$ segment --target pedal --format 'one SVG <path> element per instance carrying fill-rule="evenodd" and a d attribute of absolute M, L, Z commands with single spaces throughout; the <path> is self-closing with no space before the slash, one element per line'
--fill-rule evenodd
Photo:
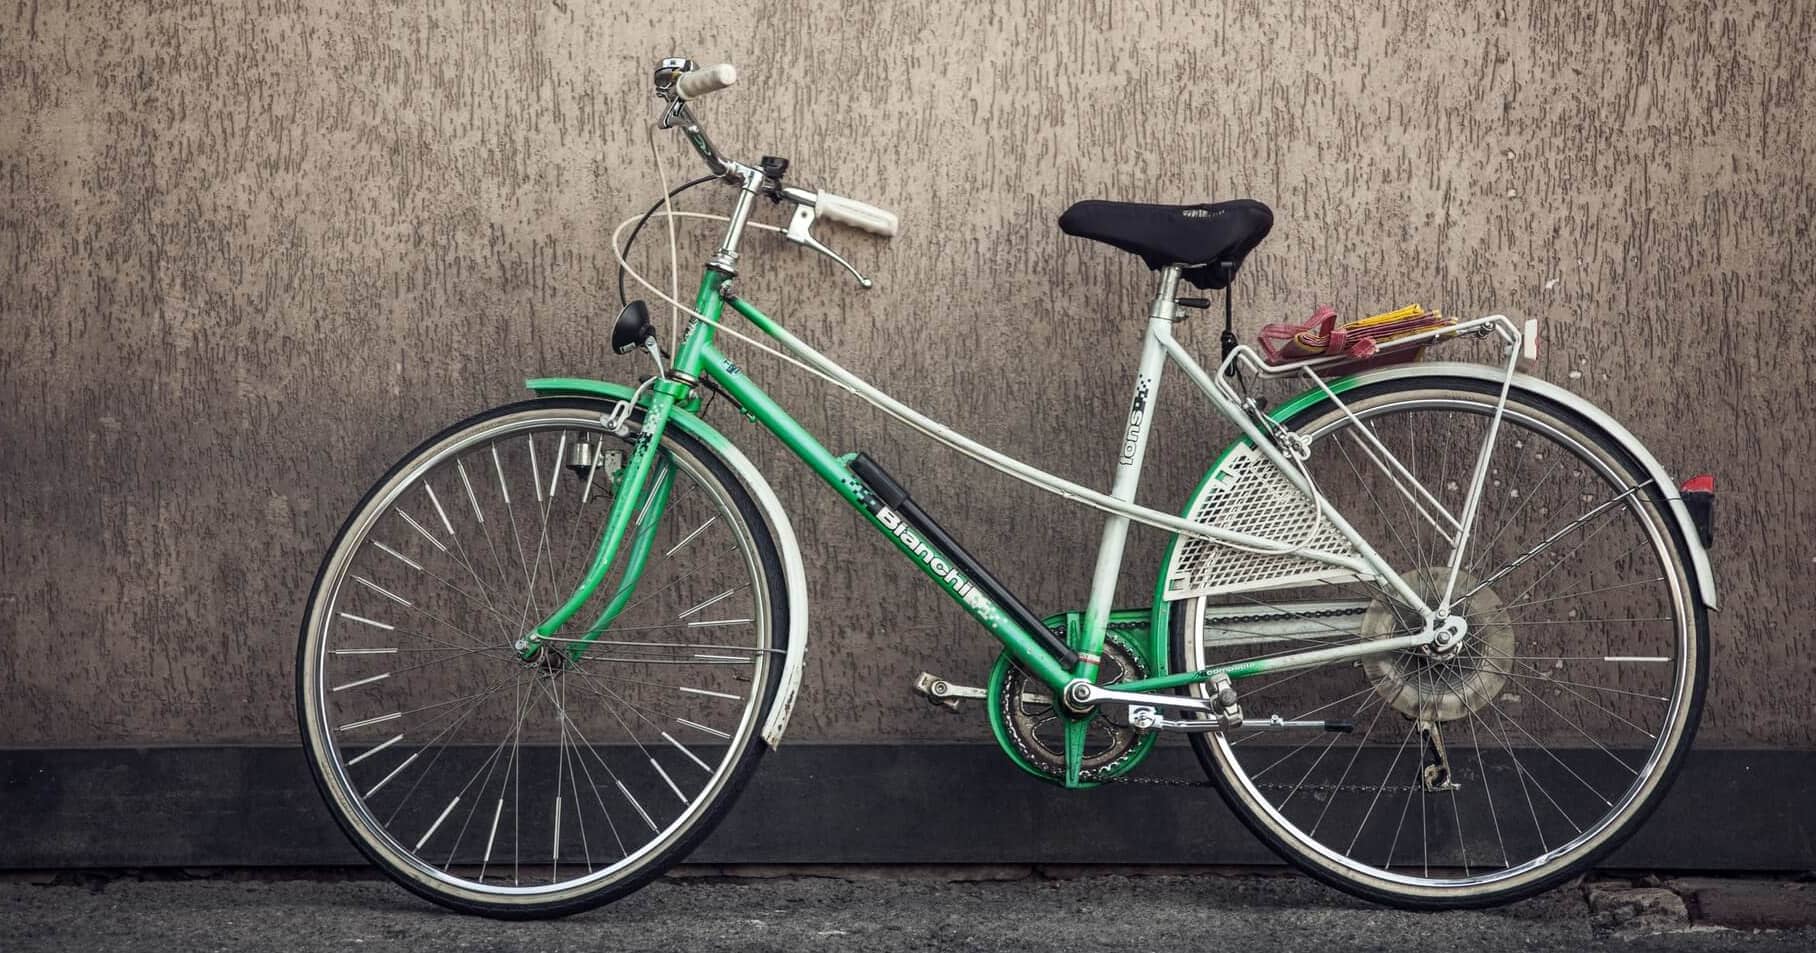
<path fill-rule="evenodd" d="M 952 684 L 945 679 L 923 671 L 914 681 L 913 689 L 924 696 L 930 704 L 944 707 L 954 712 L 958 711 L 961 700 L 967 698 L 980 699 L 987 698 L 987 689 Z"/>

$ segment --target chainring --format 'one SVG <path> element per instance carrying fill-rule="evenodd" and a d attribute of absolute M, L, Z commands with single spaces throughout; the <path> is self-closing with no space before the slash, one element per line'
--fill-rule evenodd
<path fill-rule="evenodd" d="M 1066 777 L 1065 736 L 1066 716 L 1056 709 L 1049 688 L 1017 665 L 1012 662 L 997 665 L 992 675 L 991 697 L 996 703 L 990 714 L 993 725 L 1013 747 L 1021 767 L 1047 780 L 1063 784 Z M 1090 719 L 1079 777 L 1080 782 L 1097 783 L 1112 779 L 1143 751 L 1144 736 L 1126 722 L 1126 712 L 1113 719 L 1106 710 L 1122 706 L 1100 706 Z M 1106 632 L 1098 683 L 1104 686 L 1147 677 L 1148 671 L 1139 654 L 1118 633 Z"/>

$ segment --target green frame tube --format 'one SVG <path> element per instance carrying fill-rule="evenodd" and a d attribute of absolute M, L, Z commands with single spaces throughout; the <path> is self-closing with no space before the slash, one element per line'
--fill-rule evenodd
<path fill-rule="evenodd" d="M 713 345 L 714 324 L 698 320 L 689 327 L 671 369 L 693 379 L 710 378 L 752 419 L 772 433 L 845 501 L 1003 645 L 1008 653 L 1055 692 L 1075 678 L 1041 643 L 954 569 L 936 573 L 935 564 L 950 566 L 947 556 L 929 543 L 885 525 L 872 509 L 875 496 L 843 459 L 833 454 Z M 625 573 L 609 604 L 567 651 L 576 659 L 602 634 L 632 596 L 648 556 L 672 480 L 672 469 L 665 470 L 647 496 L 645 490 L 659 457 L 660 438 L 674 409 L 693 404 L 692 387 L 673 378 L 654 382 L 635 449 L 620 472 L 617 491 L 596 556 L 572 596 L 528 635 L 520 653 L 528 659 L 590 600 L 609 573 L 640 510 L 645 521 L 629 548 Z M 773 338 L 786 334 L 775 321 L 744 300 L 722 294 L 727 275 L 708 269 L 697 294 L 695 309 L 715 322 L 727 304 Z"/>
<path fill-rule="evenodd" d="M 892 544 L 1003 645 L 1016 660 L 1049 687 L 1058 690 L 1074 678 L 1035 637 L 1018 625 L 992 601 L 954 571 L 941 574 L 934 570 L 934 563 L 950 564 L 944 553 L 910 533 L 902 534 L 884 524 L 871 509 L 875 495 L 849 467 L 808 432 L 731 361 L 706 341 L 696 346 L 704 361 L 700 369 L 741 406 L 744 412 L 773 434 Z M 736 297 L 728 300 L 733 309 L 773 337 L 780 327 L 755 307 Z"/>

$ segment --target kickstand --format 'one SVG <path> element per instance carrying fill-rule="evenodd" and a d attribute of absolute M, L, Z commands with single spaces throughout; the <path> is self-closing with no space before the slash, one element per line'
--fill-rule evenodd
<path fill-rule="evenodd" d="M 1420 719 L 1417 724 L 1422 743 L 1420 781 L 1425 791 L 1433 793 L 1458 790 L 1459 786 L 1454 783 L 1438 722 Z"/>

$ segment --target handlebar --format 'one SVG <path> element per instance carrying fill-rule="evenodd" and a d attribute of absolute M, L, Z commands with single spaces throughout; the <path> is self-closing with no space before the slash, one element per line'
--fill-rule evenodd
<path fill-rule="evenodd" d="M 738 71 L 727 63 L 697 69 L 692 61 L 679 57 L 661 60 L 655 71 L 655 92 L 668 103 L 660 125 L 665 128 L 680 128 L 714 176 L 740 183 L 743 192 L 720 256 L 735 261 L 737 239 L 757 195 L 787 200 L 799 207 L 785 235 L 789 240 L 824 253 L 851 271 L 866 288 L 871 284 L 852 265 L 812 238 L 808 231 L 816 218 L 822 218 L 887 238 L 897 235 L 900 221 L 895 213 L 871 204 L 822 191 L 813 192 L 781 184 L 785 161 L 774 169 L 767 158 L 763 168 L 755 168 L 723 157 L 712 143 L 689 106 L 689 102 L 736 84 Z"/>
<path fill-rule="evenodd" d="M 674 85 L 681 100 L 697 99 L 735 84 L 737 80 L 737 71 L 731 64 L 719 64 L 713 66 L 691 70 L 681 75 Z"/>
<path fill-rule="evenodd" d="M 899 229 L 899 220 L 896 214 L 871 204 L 840 196 L 821 190 L 818 195 L 815 205 L 821 216 L 835 222 L 860 229 L 882 237 L 893 237 Z"/>

